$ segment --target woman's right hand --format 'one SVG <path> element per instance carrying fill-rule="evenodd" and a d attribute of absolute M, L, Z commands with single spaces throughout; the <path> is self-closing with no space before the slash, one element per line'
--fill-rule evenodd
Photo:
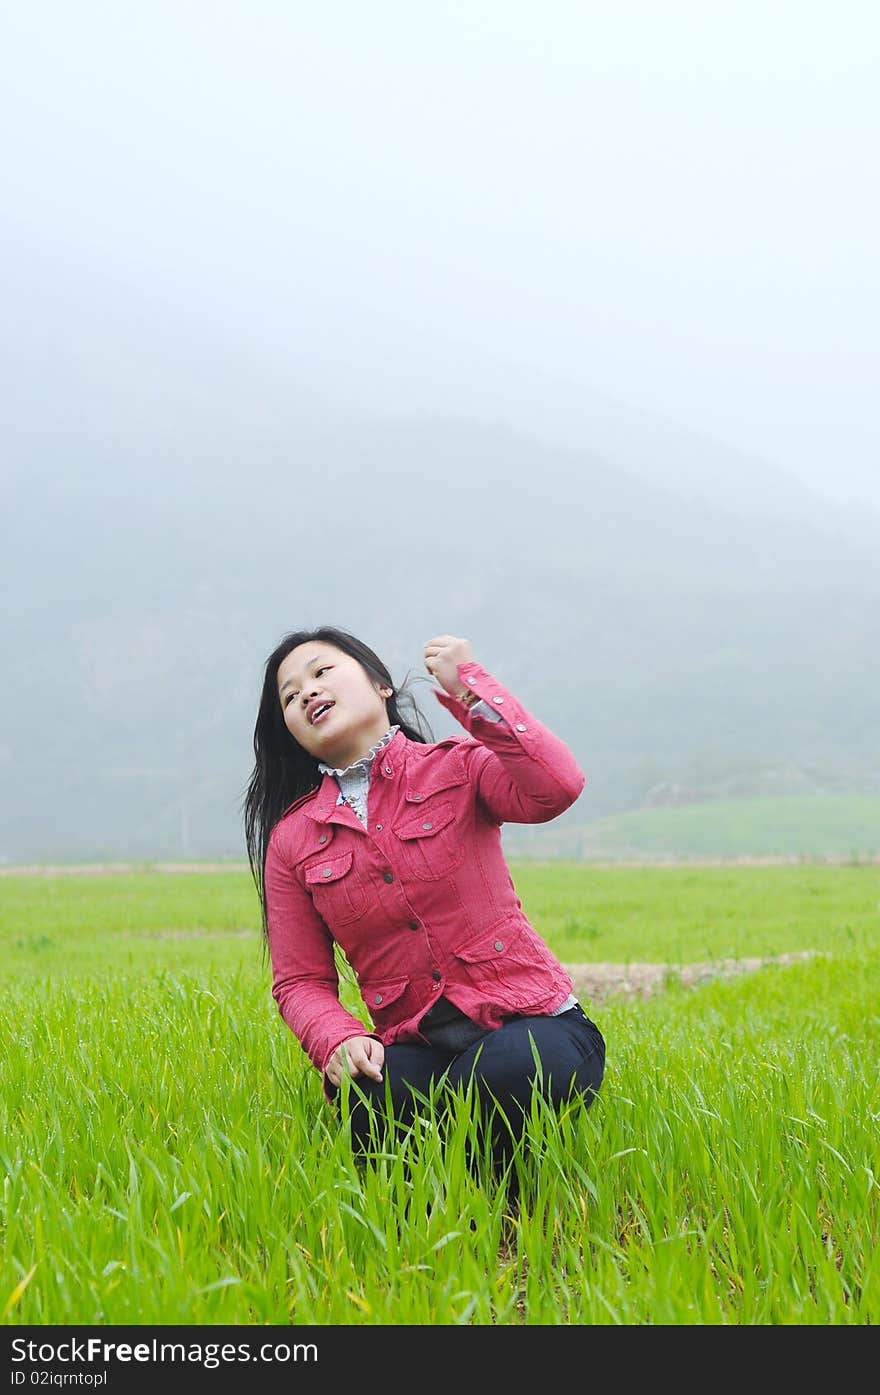
<path fill-rule="evenodd" d="M 341 1084 L 342 1076 L 347 1073 L 352 1079 L 362 1074 L 378 1082 L 382 1082 L 382 1068 L 385 1053 L 383 1044 L 371 1036 L 355 1036 L 344 1041 L 331 1055 L 325 1068 L 325 1075 L 330 1084 L 337 1087 Z"/>

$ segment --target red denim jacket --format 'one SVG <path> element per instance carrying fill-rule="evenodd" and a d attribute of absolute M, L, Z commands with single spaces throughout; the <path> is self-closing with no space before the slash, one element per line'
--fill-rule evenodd
<path fill-rule="evenodd" d="M 332 775 L 287 808 L 270 836 L 265 868 L 268 933 L 273 975 L 272 994 L 284 1019 L 322 1076 L 330 1055 L 346 1038 L 370 1034 L 385 1043 L 422 1040 L 417 1023 L 441 994 L 489 1031 L 511 1015 L 553 1012 L 572 991 L 572 980 L 524 914 L 501 846 L 501 824 L 547 822 L 576 802 L 586 778 L 566 745 L 474 660 L 457 666 L 462 683 L 498 709 L 506 720 L 496 723 L 469 712 L 467 705 L 437 689 L 434 695 L 470 733 L 423 745 L 398 731 L 372 760 L 366 829 L 350 807 L 336 804 L 340 789 Z M 332 942 L 336 940 L 353 968 L 372 1025 L 364 1024 L 341 1004 Z"/>

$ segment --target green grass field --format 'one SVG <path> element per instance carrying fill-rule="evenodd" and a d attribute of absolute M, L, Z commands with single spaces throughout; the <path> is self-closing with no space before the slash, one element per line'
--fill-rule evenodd
<path fill-rule="evenodd" d="M 880 796 L 829 794 L 710 800 L 675 806 L 631 810 L 583 825 L 567 822 L 545 828 L 516 828 L 507 833 L 510 853 L 522 857 L 548 857 L 598 861 L 761 858 L 860 861 L 880 857 Z"/>
<path fill-rule="evenodd" d="M 445 1149 L 429 1121 L 395 1153 L 358 1168 L 314 1071 L 277 1015 L 260 946 L 258 905 L 246 871 L 0 878 L 0 1036 L 3 1046 L 0 1307 L 3 1324 L 874 1324 L 880 1317 L 880 1051 L 880 869 L 875 866 L 625 868 L 513 863 L 514 878 L 527 913 L 563 961 L 676 962 L 813 950 L 813 959 L 687 990 L 673 984 L 651 1000 L 584 1003 L 607 1036 L 607 1075 L 597 1103 L 553 1116 L 537 1108 L 515 1163 L 522 1187 L 518 1211 L 483 1169 L 464 1164 L 475 1121 L 467 1100 L 457 1105 Z"/>
<path fill-rule="evenodd" d="M 594 853 L 623 857 L 637 849 L 639 856 L 742 857 L 801 857 L 809 859 L 832 858 L 857 860 L 880 854 L 880 797 L 865 795 L 769 797 L 697 803 L 672 808 L 638 810 L 604 820 L 590 830 Z"/>

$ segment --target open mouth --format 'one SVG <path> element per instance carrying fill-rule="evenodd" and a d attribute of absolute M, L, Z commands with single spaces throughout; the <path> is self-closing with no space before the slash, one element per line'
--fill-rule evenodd
<path fill-rule="evenodd" d="M 310 724 L 315 725 L 322 721 L 335 704 L 332 702 L 326 702 L 318 705 L 314 710 L 310 716 Z"/>

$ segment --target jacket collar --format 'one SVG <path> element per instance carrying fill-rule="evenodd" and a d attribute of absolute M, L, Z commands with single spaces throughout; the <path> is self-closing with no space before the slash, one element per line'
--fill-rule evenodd
<path fill-rule="evenodd" d="M 459 747 L 468 739 L 455 737 L 427 745 L 411 740 L 401 729 L 397 729 L 389 741 L 373 757 L 370 779 L 390 782 L 402 778 L 405 802 L 417 803 L 432 794 L 467 783 L 468 775 L 464 756 Z M 356 816 L 343 805 L 337 806 L 339 787 L 334 775 L 326 769 L 321 782 L 301 811 L 317 823 L 357 821 Z M 436 753 L 439 746 L 448 748 L 442 761 L 422 762 L 423 754 Z"/>
<path fill-rule="evenodd" d="M 367 754 L 344 768 L 333 768 L 322 762 L 318 762 L 318 770 L 322 773 L 328 773 L 334 776 L 342 776 L 361 767 L 368 769 L 376 754 L 392 741 L 395 734 L 400 730 L 399 725 L 392 725 L 379 741 L 369 750 Z"/>
<path fill-rule="evenodd" d="M 371 759 L 371 779 L 392 780 L 402 772 L 405 766 L 407 747 L 412 744 L 400 728 L 396 727 L 389 740 L 382 739 L 363 760 Z M 315 822 L 324 823 L 345 810 L 343 805 L 337 810 L 339 787 L 334 774 L 329 767 L 318 765 L 323 772 L 323 781 L 316 789 L 312 800 L 302 811 Z"/>

